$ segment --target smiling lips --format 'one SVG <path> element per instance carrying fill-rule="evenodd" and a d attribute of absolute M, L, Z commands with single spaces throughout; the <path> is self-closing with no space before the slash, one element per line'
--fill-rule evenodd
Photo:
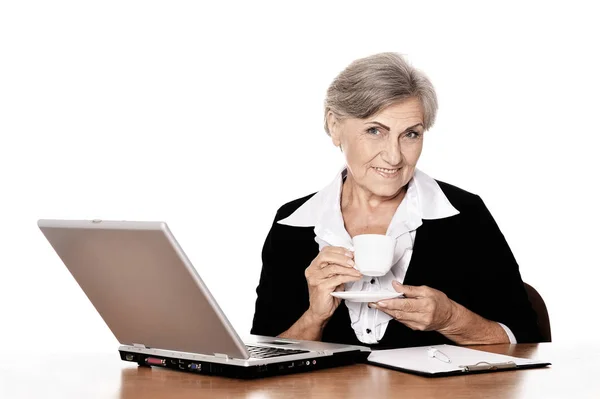
<path fill-rule="evenodd" d="M 375 171 L 382 176 L 388 178 L 392 177 L 396 177 L 399 174 L 400 168 L 390 169 L 375 167 L 374 166 Z"/>

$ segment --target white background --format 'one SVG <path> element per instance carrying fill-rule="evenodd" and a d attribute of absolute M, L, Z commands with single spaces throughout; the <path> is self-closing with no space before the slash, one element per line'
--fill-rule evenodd
<path fill-rule="evenodd" d="M 600 324 L 597 319 L 599 194 L 597 184 L 598 102 L 600 61 L 597 54 L 598 25 L 595 10 L 569 2 L 569 7 L 529 2 L 438 2 L 287 3 L 227 2 L 17 1 L 0 4 L 0 349 L 28 348 L 49 351 L 116 351 L 116 340 L 35 225 L 38 218 L 166 220 L 235 327 L 243 334 L 249 332 L 261 263 L 260 252 L 275 212 L 281 204 L 323 188 L 344 162 L 322 129 L 322 104 L 328 84 L 351 60 L 382 51 L 398 51 L 429 75 L 437 89 L 440 105 L 437 123 L 426 135 L 424 152 L 418 167 L 433 177 L 481 195 L 503 231 L 521 267 L 523 279 L 538 288 L 549 308 L 555 342 L 594 341 Z"/>

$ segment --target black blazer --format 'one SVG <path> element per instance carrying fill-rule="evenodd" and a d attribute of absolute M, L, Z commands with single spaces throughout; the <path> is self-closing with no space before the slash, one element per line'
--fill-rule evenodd
<path fill-rule="evenodd" d="M 519 271 L 518 265 L 503 235 L 480 197 L 444 182 L 436 181 L 450 202 L 460 213 L 444 219 L 425 220 L 417 230 L 412 256 L 403 284 L 416 286 L 425 285 L 442 291 L 451 299 L 487 319 L 505 324 L 513 333 L 519 343 L 541 341 L 536 315 L 528 299 Z M 290 215 L 315 193 L 283 205 L 278 211 L 263 248 L 262 255 L 263 266 L 258 287 L 255 311 L 251 333 L 257 335 L 276 336 L 284 332 L 296 322 L 309 307 L 308 290 L 304 272 L 319 252 L 313 227 L 296 227 L 275 223 Z M 388 348 L 418 346 L 448 343 L 453 343 L 438 332 L 414 331 L 395 320 L 391 320 L 381 342 L 371 347 Z M 351 326 L 347 306 L 342 302 L 326 325 L 322 337 L 322 341 L 360 345 L 365 345 L 357 339 Z"/>

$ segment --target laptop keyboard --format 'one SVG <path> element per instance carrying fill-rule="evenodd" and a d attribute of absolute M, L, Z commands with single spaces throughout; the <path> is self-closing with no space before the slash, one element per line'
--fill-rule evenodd
<path fill-rule="evenodd" d="M 305 353 L 309 353 L 309 351 L 303 350 L 299 350 L 287 349 L 271 347 L 265 347 L 253 346 L 247 345 L 246 347 L 252 358 L 269 358 L 289 355 L 293 355 Z"/>

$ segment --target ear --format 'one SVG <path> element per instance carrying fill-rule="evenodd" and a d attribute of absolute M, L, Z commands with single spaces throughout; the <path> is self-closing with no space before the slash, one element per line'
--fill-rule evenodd
<path fill-rule="evenodd" d="M 341 122 L 339 118 L 335 115 L 333 111 L 329 110 L 327 114 L 327 124 L 329 131 L 333 144 L 337 147 L 341 147 L 341 131 L 340 126 Z"/>

